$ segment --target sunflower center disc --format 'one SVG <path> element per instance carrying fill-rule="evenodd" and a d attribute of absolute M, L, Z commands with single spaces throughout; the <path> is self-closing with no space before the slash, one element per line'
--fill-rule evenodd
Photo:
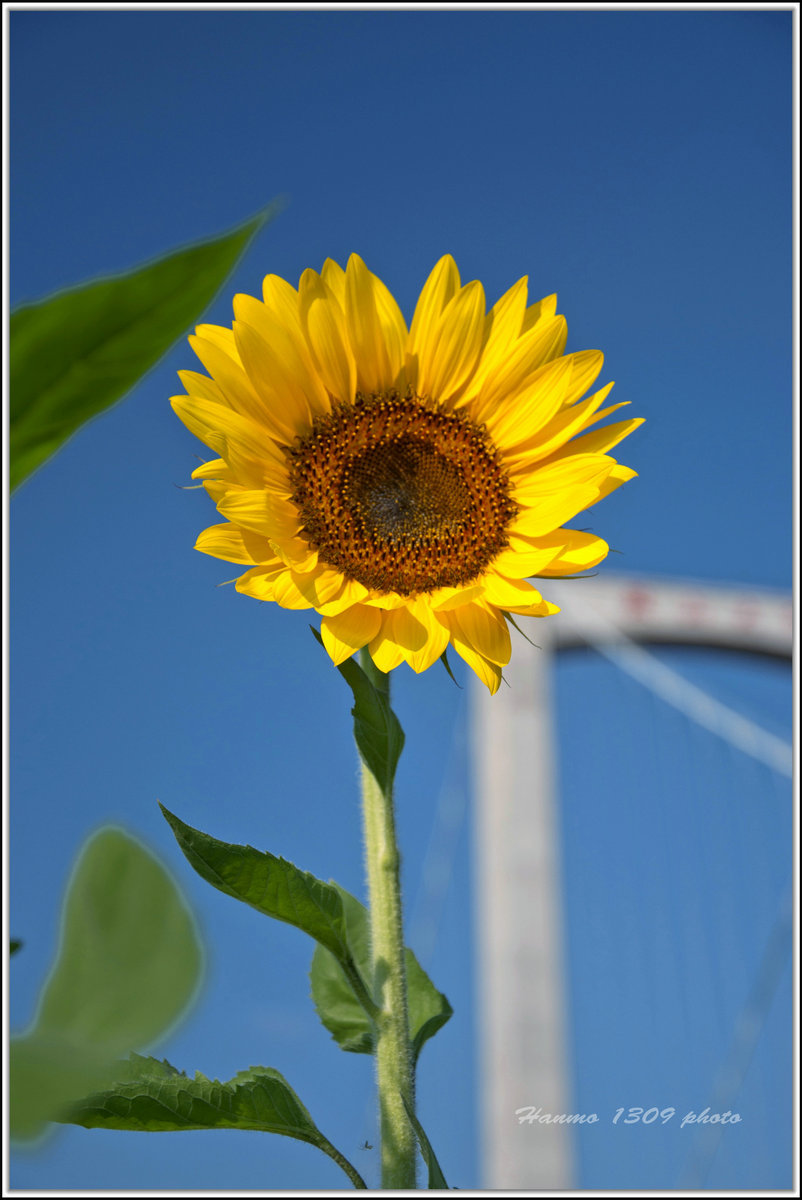
<path fill-rule="evenodd" d="M 457 467 L 429 445 L 409 436 L 402 435 L 396 442 L 367 451 L 354 461 L 350 477 L 344 488 L 344 495 L 352 512 L 360 514 L 364 525 L 378 537 L 390 540 L 426 535 L 442 536 L 459 530 L 470 503 L 470 494 Z"/>
<path fill-rule="evenodd" d="M 372 590 L 408 595 L 466 583 L 477 577 L 507 544 L 506 526 L 517 510 L 510 497 L 508 479 L 485 429 L 458 413 L 440 411 L 410 393 L 401 398 L 396 392 L 357 397 L 353 405 L 340 405 L 327 417 L 316 419 L 312 431 L 289 451 L 294 500 L 305 520 L 302 535 L 317 549 L 322 560 Z"/>

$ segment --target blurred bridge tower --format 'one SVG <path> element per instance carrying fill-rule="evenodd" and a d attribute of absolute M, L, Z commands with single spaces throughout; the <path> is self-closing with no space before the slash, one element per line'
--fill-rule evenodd
<path fill-rule="evenodd" d="M 571 1126 L 520 1122 L 515 1110 L 531 1105 L 551 1114 L 573 1113 L 563 960 L 560 864 L 555 797 L 556 749 L 551 686 L 552 656 L 564 648 L 590 645 L 701 724 L 784 773 L 790 775 L 790 748 L 688 683 L 642 648 L 642 643 L 719 647 L 791 658 L 793 609 L 787 593 L 607 575 L 578 581 L 550 581 L 544 592 L 563 609 L 560 616 L 526 624 L 527 634 L 538 641 L 538 649 L 519 638 L 502 686 L 494 698 L 476 681 L 472 693 L 472 738 L 478 807 L 476 829 L 480 897 L 479 920 L 481 1086 L 484 1187 L 502 1190 L 563 1190 L 575 1187 Z"/>

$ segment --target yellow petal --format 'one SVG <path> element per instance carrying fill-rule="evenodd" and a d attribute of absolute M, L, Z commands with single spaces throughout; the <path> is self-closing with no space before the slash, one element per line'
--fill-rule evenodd
<path fill-rule="evenodd" d="M 301 517 L 294 505 L 264 490 L 244 490 L 239 492 L 229 492 L 218 504 L 218 509 L 227 519 L 269 538 L 295 536 L 302 525 Z"/>
<path fill-rule="evenodd" d="M 521 333 L 525 333 L 541 321 L 555 316 L 557 307 L 557 294 L 550 294 L 527 308 L 522 325 Z"/>
<path fill-rule="evenodd" d="M 356 367 L 346 333 L 344 314 L 331 291 L 322 279 L 310 270 L 306 270 L 301 278 L 300 287 L 301 318 L 314 358 L 316 368 L 325 386 L 334 397 L 343 402 L 352 403 L 356 389 Z"/>
<path fill-rule="evenodd" d="M 459 289 L 460 285 L 459 273 L 452 255 L 444 255 L 434 267 L 422 289 L 418 300 L 407 340 L 407 370 L 410 384 L 417 390 L 419 386 L 418 364 L 421 356 L 430 357 L 429 348 L 438 328 L 441 315 L 446 306 Z"/>
<path fill-rule="evenodd" d="M 237 495 L 248 490 L 240 484 L 231 481 L 225 478 L 217 477 L 213 479 L 204 479 L 203 486 L 210 498 L 217 504 L 226 497 L 232 495 Z"/>
<path fill-rule="evenodd" d="M 378 608 L 388 610 L 404 607 L 408 604 L 408 598 L 393 592 L 387 593 L 372 593 L 366 598 L 365 603 Z"/>
<path fill-rule="evenodd" d="M 462 289 L 446 306 L 436 326 L 430 328 L 430 334 L 420 351 L 418 365 L 418 390 L 420 394 L 429 396 L 441 403 L 447 402 L 471 376 L 478 359 L 483 342 L 485 325 L 485 296 L 481 283 L 474 281 Z"/>
<path fill-rule="evenodd" d="M 293 372 L 292 352 L 287 342 L 269 345 L 258 331 L 241 321 L 235 321 L 234 330 L 245 368 L 255 390 L 263 400 L 266 413 L 265 420 L 284 442 L 291 444 L 297 435 L 306 433 L 312 426 L 312 410 L 300 377 Z"/>
<path fill-rule="evenodd" d="M 234 480 L 234 474 L 230 468 L 223 459 L 219 458 L 202 463 L 199 467 L 195 468 L 191 474 L 192 479 L 230 480 Z"/>
<path fill-rule="evenodd" d="M 211 343 L 221 350 L 238 366 L 242 366 L 231 328 L 210 324 L 198 324 L 194 330 L 197 336 Z"/>
<path fill-rule="evenodd" d="M 272 601 L 274 597 L 274 586 L 276 582 L 287 569 L 282 565 L 278 567 L 270 566 L 259 566 L 248 571 L 237 580 L 235 587 L 238 592 L 263 601 Z"/>
<path fill-rule="evenodd" d="M 595 381 L 600 373 L 604 363 L 604 357 L 603 352 L 596 350 L 584 350 L 565 356 L 570 360 L 572 365 L 571 380 L 563 401 L 564 407 L 569 407 L 575 404 Z"/>
<path fill-rule="evenodd" d="M 507 402 L 522 391 L 536 371 L 559 356 L 565 343 L 567 328 L 564 317 L 557 316 L 544 319 L 517 340 L 503 360 L 489 373 L 478 397 L 473 415 L 480 422 L 500 404 Z"/>
<path fill-rule="evenodd" d="M 558 454 L 579 453 L 594 453 L 605 454 L 642 424 L 644 423 L 644 418 L 632 418 L 627 420 L 608 425 L 576 438 L 562 449 Z"/>
<path fill-rule="evenodd" d="M 393 631 L 393 620 L 396 615 L 396 611 L 380 611 L 381 619 L 381 628 L 369 644 L 369 651 L 374 663 L 378 669 L 386 673 L 394 669 L 403 662 L 404 658 L 402 649 L 394 638 Z"/>
<path fill-rule="evenodd" d="M 321 271 L 321 277 L 336 298 L 341 309 L 345 311 L 346 275 L 342 267 L 332 259 L 326 258 Z"/>
<path fill-rule="evenodd" d="M 257 394 L 243 368 L 216 344 L 203 337 L 191 335 L 188 339 L 192 348 L 219 387 L 226 404 L 237 411 L 259 422 L 264 421 L 267 415 L 264 402 Z"/>
<path fill-rule="evenodd" d="M 255 330 L 265 346 L 260 355 L 260 379 L 268 378 L 274 395 L 283 396 L 290 390 L 294 396 L 302 396 L 313 415 L 325 415 L 331 410 L 327 391 L 315 367 L 298 311 L 298 298 L 293 289 L 286 285 L 295 300 L 293 306 L 281 293 L 281 301 L 278 306 L 282 314 L 281 318 L 265 305 L 246 295 L 238 295 L 234 297 L 235 329 L 241 324 Z M 250 375 L 254 363 L 250 361 L 245 365 Z"/>
<path fill-rule="evenodd" d="M 312 550 L 306 540 L 298 536 L 285 536 L 274 535 L 270 540 L 272 549 L 279 558 L 296 571 L 305 572 L 316 568 L 319 561 L 318 550 Z"/>
<path fill-rule="evenodd" d="M 401 648 L 405 658 L 411 653 L 422 650 L 426 646 L 428 635 L 427 627 L 411 610 L 411 605 L 394 610 L 391 615 L 393 638 Z"/>
<path fill-rule="evenodd" d="M 609 551 L 609 546 L 603 539 L 583 531 L 561 530 L 556 532 L 564 543 L 558 554 L 538 573 L 548 577 L 555 577 L 591 569 L 604 559 Z"/>
<path fill-rule="evenodd" d="M 566 491 L 583 484 L 599 484 L 608 476 L 615 464 L 615 460 L 600 454 L 577 453 L 551 459 L 548 463 L 539 465 L 527 476 L 517 475 L 512 482 L 512 496 L 517 503 L 524 506 L 530 506 L 555 493 Z"/>
<path fill-rule="evenodd" d="M 437 618 L 426 600 L 411 601 L 410 612 L 426 631 L 426 642 L 420 647 L 404 656 L 414 672 L 420 673 L 428 669 L 442 654 L 449 642 L 449 631 Z"/>
<path fill-rule="evenodd" d="M 383 618 L 382 631 L 385 640 L 390 641 L 399 649 L 403 658 L 417 674 L 427 669 L 441 655 L 449 641 L 449 632 L 437 619 L 424 600 L 409 602 L 407 607 L 394 610 Z"/>
<path fill-rule="evenodd" d="M 475 372 L 466 390 L 460 398 L 460 404 L 478 394 L 489 372 L 498 368 L 504 361 L 511 347 L 520 335 L 526 307 L 528 277 L 523 277 L 500 298 L 486 317 L 483 349 Z"/>
<path fill-rule="evenodd" d="M 379 610 L 358 604 L 337 615 L 323 617 L 321 621 L 321 634 L 324 645 L 335 665 L 342 663 L 374 638 L 381 627 L 382 616 Z"/>
<path fill-rule="evenodd" d="M 358 255 L 352 254 L 349 259 L 346 274 L 345 313 L 349 339 L 357 367 L 357 386 L 367 393 L 386 391 L 397 386 L 404 362 L 404 351 L 407 335 L 405 323 L 396 303 L 383 283 L 371 273 Z"/>
<path fill-rule="evenodd" d="M 519 579 L 506 578 L 494 572 L 488 572 L 485 578 L 485 600 L 490 604 L 498 608 L 508 611 L 515 607 L 536 605 L 542 602 L 541 594 L 531 584 L 523 582 Z"/>
<path fill-rule="evenodd" d="M 474 602 L 446 614 L 452 630 L 458 630 L 462 640 L 484 658 L 501 666 L 509 662 L 511 651 L 509 632 L 506 622 L 496 611 L 486 607 L 480 603 Z"/>
<path fill-rule="evenodd" d="M 505 450 L 505 462 L 511 475 L 528 470 L 531 463 L 547 457 L 569 442 L 572 437 L 589 423 L 593 415 L 605 399 L 612 387 L 611 383 L 583 401 L 568 408 L 564 408 L 555 415 L 550 422 L 525 441 Z"/>
<path fill-rule="evenodd" d="M 483 581 L 479 580 L 467 585 L 463 585 L 439 588 L 432 592 L 428 598 L 430 607 L 439 612 L 454 609 L 482 596 L 483 590 Z"/>
<path fill-rule="evenodd" d="M 342 573 L 321 566 L 310 572 L 302 573 L 292 570 L 285 572 L 274 584 L 274 599 L 283 607 L 294 609 L 304 609 L 324 603 L 334 595 L 342 585 L 343 580 Z"/>
<path fill-rule="evenodd" d="M 278 491 L 288 496 L 292 493 L 285 458 L 271 438 L 266 428 L 244 415 L 224 406 L 193 397 L 173 397 L 170 402 L 177 415 L 192 432 L 220 455 L 234 471 L 241 481 L 255 487 L 266 481 Z"/>
<path fill-rule="evenodd" d="M 511 547 L 503 551 L 493 560 L 492 568 L 504 577 L 512 579 L 522 579 L 538 574 L 554 560 L 559 553 L 559 546 L 541 546 L 531 539 L 517 537 L 510 539 Z"/>
<path fill-rule="evenodd" d="M 540 600 L 531 604 L 526 604 L 516 605 L 510 604 L 505 607 L 504 611 L 509 614 L 527 616 L 541 618 L 560 612 L 560 607 L 541 598 Z"/>
<path fill-rule="evenodd" d="M 317 606 L 318 611 L 323 615 L 330 616 L 338 615 L 354 605 L 361 604 L 369 595 L 368 588 L 355 580 L 344 580 L 340 589 L 333 598 Z"/>
<path fill-rule="evenodd" d="M 226 405 L 226 400 L 221 388 L 211 379 L 197 372 L 188 370 L 181 370 L 177 373 L 187 393 L 196 397 L 209 400 L 215 403 Z"/>
<path fill-rule="evenodd" d="M 483 420 L 496 446 L 505 451 L 534 436 L 542 427 L 548 423 L 561 406 L 570 381 L 572 367 L 570 357 L 563 357 L 543 366 L 526 379 L 522 389 L 485 411 Z"/>
<path fill-rule="evenodd" d="M 607 478 L 599 487 L 599 495 L 595 497 L 591 504 L 594 504 L 605 498 L 613 492 L 624 483 L 636 477 L 638 473 L 632 469 L 622 465 L 616 465 Z"/>
<path fill-rule="evenodd" d="M 251 535 L 247 540 L 244 535 L 244 531 L 229 523 L 209 527 L 200 534 L 195 544 L 195 549 L 211 556 L 233 562 L 252 565 L 274 560 L 275 556 L 271 552 L 267 539 L 258 539 L 257 535 Z M 258 550 L 261 541 L 261 554 Z"/>
<path fill-rule="evenodd" d="M 590 484 L 585 484 L 565 491 L 545 496 L 535 507 L 522 510 L 511 522 L 509 528 L 511 532 L 519 533 L 527 537 L 539 537 L 551 532 L 600 499 L 600 487 Z"/>
<path fill-rule="evenodd" d="M 301 336 L 302 332 L 300 317 L 299 293 L 289 282 L 274 274 L 268 274 L 263 281 L 263 298 L 265 307 L 275 321 L 289 329 L 297 336 Z M 247 317 L 242 318 L 249 323 Z"/>
<path fill-rule="evenodd" d="M 456 651 L 494 695 L 498 689 L 502 676 L 501 666 L 486 659 L 465 641 L 461 630 L 454 620 L 455 613 L 446 613 L 443 619 L 448 621 L 450 630 L 450 641 Z"/>

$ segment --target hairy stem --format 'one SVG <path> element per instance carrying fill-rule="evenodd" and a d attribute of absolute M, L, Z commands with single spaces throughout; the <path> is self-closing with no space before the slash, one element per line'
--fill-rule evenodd
<path fill-rule="evenodd" d="M 363 815 L 372 938 L 373 999 L 379 1010 L 376 1020 L 376 1061 L 380 1115 L 382 1174 L 382 1189 L 416 1189 L 416 1140 L 405 1106 L 414 1113 L 414 1065 L 409 1029 L 400 883 L 400 858 L 396 836 L 392 787 L 384 788 L 363 761 L 362 768 Z M 361 651 L 361 664 L 376 688 L 389 699 L 389 677 L 375 667 L 367 651 Z"/>

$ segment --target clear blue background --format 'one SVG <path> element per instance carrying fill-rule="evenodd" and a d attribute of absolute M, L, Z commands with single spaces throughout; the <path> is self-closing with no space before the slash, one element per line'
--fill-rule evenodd
<path fill-rule="evenodd" d="M 494 298 L 527 273 L 533 299 L 557 290 L 572 349 L 603 348 L 615 395 L 649 420 L 620 453 L 641 475 L 592 512 L 593 528 L 620 551 L 608 569 L 789 588 L 791 580 L 791 13 L 787 11 L 245 12 L 15 12 L 11 14 L 11 303 L 120 269 L 232 225 L 283 193 L 291 203 L 254 245 L 205 318 L 226 325 L 235 291 L 257 293 L 267 271 L 289 278 L 356 250 L 389 285 L 408 317 L 430 267 L 445 251 Z M 341 1053 L 317 1023 L 308 995 L 306 938 L 207 888 L 181 858 L 155 800 L 218 837 L 264 847 L 363 893 L 356 769 L 345 686 L 307 630 L 308 619 L 214 587 L 236 571 L 191 549 L 215 512 L 203 492 L 181 491 L 202 449 L 169 410 L 179 369 L 198 365 L 182 342 L 117 409 L 90 425 L 14 496 L 11 526 L 12 932 L 27 943 L 13 965 L 12 1026 L 26 1024 L 56 944 L 58 906 L 74 855 L 89 832 L 112 820 L 140 835 L 177 873 L 210 946 L 206 989 L 180 1032 L 156 1050 L 180 1067 L 225 1079 L 253 1062 L 277 1067 L 290 1079 L 323 1130 L 375 1185 L 370 1061 Z M 576 1110 L 610 1113 L 620 1105 L 706 1106 L 791 873 L 789 785 L 669 712 L 611 667 L 576 654 L 557 669 L 573 1081 Z M 418 679 L 403 667 L 392 675 L 396 706 L 408 736 L 397 788 L 411 938 L 457 1011 L 422 1055 L 419 1110 L 452 1186 L 494 1186 L 479 1164 L 476 983 L 470 747 L 465 698 L 437 666 Z M 143 1136 L 64 1129 L 35 1153 L 17 1153 L 10 1182 L 19 1189 L 339 1189 L 346 1181 L 335 1166 L 304 1144 L 231 1132 Z M 745 1120 L 726 1134 L 706 1178 L 708 1187 L 777 1188 L 791 1186 L 791 978 L 787 964 L 737 1105 Z M 578 1138 L 577 1181 L 580 1188 L 676 1188 L 692 1152 L 687 1128 L 614 1129 L 604 1120 Z M 689 677 L 780 736 L 791 736 L 788 668 L 687 651 L 672 658 Z M 444 861 L 447 886 L 428 884 Z"/>

